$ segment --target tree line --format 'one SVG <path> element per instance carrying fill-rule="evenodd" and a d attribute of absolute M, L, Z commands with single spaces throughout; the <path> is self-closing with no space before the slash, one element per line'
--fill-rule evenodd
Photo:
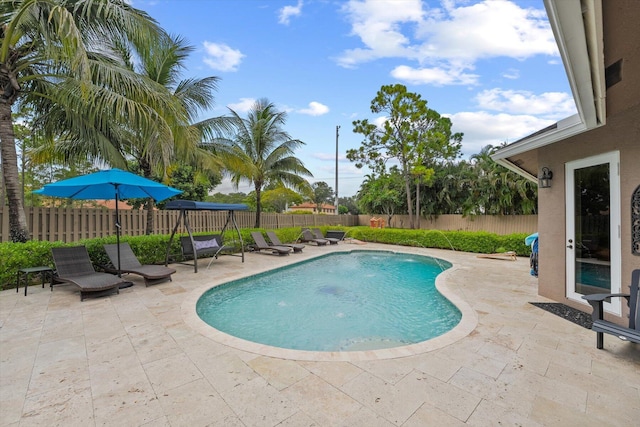
<path fill-rule="evenodd" d="M 184 190 L 182 198 L 211 201 L 210 191 L 227 175 L 233 184 L 250 183 L 254 190 L 243 199 L 256 211 L 255 227 L 260 227 L 260 214 L 264 209 L 278 211 L 303 200 L 311 200 L 317 205 L 330 201 L 335 193 L 325 182 L 309 183 L 312 174 L 294 153 L 305 143 L 285 131 L 287 115 L 266 98 L 258 99 L 244 116 L 230 108 L 227 116 L 199 118 L 214 106 L 220 78 L 213 76 L 202 78 L 184 77 L 185 61 L 194 49 L 182 37 L 166 33 L 148 14 L 124 0 L 15 0 L 0 3 L 0 146 L 3 185 L 0 199 L 8 208 L 11 241 L 24 243 L 29 237 L 24 205 L 42 203 L 30 191 L 44 184 L 94 171 L 99 167 L 118 167 Z M 489 147 L 468 161 L 459 161 L 462 135 L 451 131 L 451 121 L 428 107 L 427 101 L 398 84 L 382 86 L 371 103 L 371 112 L 383 121 L 354 120 L 352 131 L 363 136 L 360 148 L 347 151 L 347 157 L 359 167 L 368 166 L 371 171 L 355 197 L 340 199 L 339 212 L 386 214 L 409 212 L 412 227 L 416 216 L 446 213 L 481 214 L 513 214 L 534 212 L 536 204 L 536 185 L 491 162 Z M 154 200 L 146 199 L 131 202 L 147 210 L 147 231 L 152 230 Z"/>
<path fill-rule="evenodd" d="M 23 171 L 27 160 L 34 163 L 64 165 L 56 171 L 59 176 L 73 171 L 75 165 L 82 165 L 83 172 L 98 165 L 126 169 L 168 184 L 176 177 L 191 177 L 195 183 L 215 180 L 226 173 L 235 184 L 244 180 L 253 184 L 257 200 L 256 226 L 260 226 L 261 192 L 266 184 L 279 183 L 300 191 L 307 191 L 312 174 L 295 155 L 295 150 L 305 143 L 290 136 L 284 129 L 287 116 L 266 99 L 257 100 L 245 117 L 230 109 L 229 115 L 197 120 L 213 106 L 219 79 L 214 76 L 199 79 L 182 77 L 187 57 L 194 49 L 182 37 L 168 34 L 145 12 L 122 0 L 55 0 L 41 1 L 18 0 L 0 3 L 0 137 L 3 185 L 2 199 L 8 205 L 11 241 L 24 242 L 29 238 L 15 138 L 21 138 Z M 29 117 L 28 128 L 16 131 L 14 113 Z M 150 199 L 141 202 L 148 213 L 148 231 L 155 202 Z"/>

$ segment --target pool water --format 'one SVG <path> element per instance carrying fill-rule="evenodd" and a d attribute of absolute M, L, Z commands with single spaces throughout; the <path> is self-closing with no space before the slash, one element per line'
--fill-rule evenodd
<path fill-rule="evenodd" d="M 371 251 L 355 251 L 348 253 L 333 253 L 315 259 L 228 283 L 208 290 L 197 302 L 196 312 L 206 323 L 223 332 L 250 341 L 288 349 L 318 351 L 355 351 L 395 347 L 421 342 L 443 334 L 457 325 L 462 317 L 460 311 L 435 289 L 435 277 L 452 264 L 445 261 L 423 256 Z"/>
<path fill-rule="evenodd" d="M 576 283 L 599 288 L 606 290 L 611 290 L 611 283 L 610 276 L 611 278 L 610 265 L 606 264 L 600 264 L 580 262 L 576 262 Z"/>

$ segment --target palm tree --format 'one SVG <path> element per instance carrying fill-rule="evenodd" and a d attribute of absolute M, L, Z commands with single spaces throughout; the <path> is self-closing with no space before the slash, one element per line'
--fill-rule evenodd
<path fill-rule="evenodd" d="M 489 157 L 500 148 L 489 145 L 482 148 L 480 153 L 471 156 L 472 167 L 474 172 L 472 176 L 468 178 L 466 183 L 470 190 L 469 199 L 465 202 L 464 214 L 504 215 L 529 214 L 535 213 L 537 205 L 537 188 L 536 184 L 496 163 Z"/>
<path fill-rule="evenodd" d="M 199 114 L 214 106 L 214 93 L 217 89 L 219 78 L 212 76 L 199 79 L 191 78 L 180 80 L 180 74 L 184 67 L 184 63 L 190 53 L 194 50 L 193 46 L 188 45 L 184 39 L 178 36 L 162 35 L 155 45 L 140 53 L 139 73 L 155 83 L 173 97 L 183 110 L 181 117 L 171 117 L 166 110 L 157 111 L 160 116 L 165 115 L 165 120 L 170 123 L 172 133 L 168 135 L 159 133 L 152 127 L 148 133 L 139 132 L 121 143 L 120 149 L 123 153 L 133 157 L 144 176 L 151 179 L 155 176 L 165 177 L 168 164 L 179 157 L 181 163 L 191 164 L 199 175 L 208 176 L 221 170 L 222 164 L 203 141 L 215 139 L 231 128 L 228 117 L 215 117 L 197 121 Z M 144 206 L 147 211 L 147 235 L 153 230 L 153 199 L 148 199 Z"/>
<path fill-rule="evenodd" d="M 272 183 L 286 185 L 300 191 L 309 192 L 309 184 L 302 176 L 312 177 L 311 173 L 298 158 L 294 156 L 295 149 L 303 145 L 302 141 L 291 138 L 289 134 L 282 129 L 286 121 L 286 113 L 277 111 L 274 105 L 266 99 L 260 99 L 254 103 L 246 118 L 242 118 L 238 113 L 231 109 L 231 118 L 235 127 L 234 134 L 219 147 L 233 184 L 237 187 L 242 180 L 248 181 L 253 184 L 256 197 L 256 214 L 255 227 L 260 228 L 261 200 L 261 193 L 264 186 Z"/>
<path fill-rule="evenodd" d="M 140 79 L 128 73 L 119 61 L 109 52 L 106 41 L 125 41 L 139 49 L 154 40 L 161 31 L 154 21 L 145 13 L 132 7 L 124 0 L 16 0 L 0 2 L 0 139 L 3 174 L 9 208 L 10 237 L 14 241 L 25 241 L 30 237 L 20 191 L 14 133 L 11 113 L 14 103 L 32 105 L 39 118 L 44 133 L 52 137 L 60 132 L 76 143 L 101 145 L 108 153 L 110 138 L 113 134 L 109 119 L 116 115 L 119 123 L 127 123 L 129 127 L 143 126 L 155 120 L 151 110 L 129 100 L 134 92 L 142 98 L 146 94 L 150 104 L 165 102 Z M 116 159 L 123 164 L 125 159 Z"/>

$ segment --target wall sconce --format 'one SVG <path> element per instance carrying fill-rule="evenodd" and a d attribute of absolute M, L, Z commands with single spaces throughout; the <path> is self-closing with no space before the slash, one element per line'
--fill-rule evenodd
<path fill-rule="evenodd" d="M 542 167 L 542 175 L 539 180 L 539 188 L 550 188 L 553 175 L 553 172 L 546 167 Z"/>

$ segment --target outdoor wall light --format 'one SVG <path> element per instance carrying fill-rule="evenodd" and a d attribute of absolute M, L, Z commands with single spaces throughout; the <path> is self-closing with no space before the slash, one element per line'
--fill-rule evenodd
<path fill-rule="evenodd" d="M 553 175 L 553 172 L 546 167 L 542 167 L 542 175 L 539 180 L 539 188 L 550 188 Z"/>

